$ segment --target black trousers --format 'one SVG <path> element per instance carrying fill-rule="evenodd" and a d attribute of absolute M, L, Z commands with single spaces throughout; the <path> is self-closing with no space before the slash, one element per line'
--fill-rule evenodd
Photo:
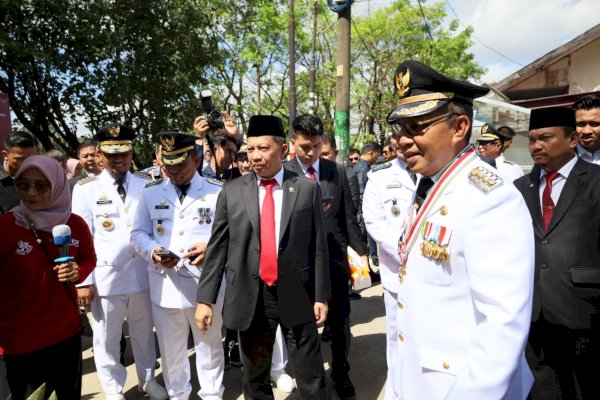
<path fill-rule="evenodd" d="M 330 255 L 330 266 L 331 298 L 328 304 L 329 308 L 327 321 L 331 334 L 331 350 L 332 354 L 331 371 L 331 376 L 334 381 L 338 381 L 343 380 L 348 373 L 350 367 L 347 360 L 351 343 L 350 320 L 349 321 L 350 311 L 349 289 L 348 282 L 349 276 L 348 271 L 347 258 L 340 259 L 336 257 L 339 261 L 334 261 L 334 256 Z M 346 260 L 345 264 L 342 260 Z"/>
<path fill-rule="evenodd" d="M 49 397 L 52 392 L 56 392 L 58 400 L 72 400 L 81 398 L 81 363 L 82 359 L 81 352 L 81 336 L 79 332 L 76 335 L 64 341 L 30 353 L 19 355 L 5 356 L 7 377 L 13 400 L 21 400 L 26 398 L 28 392 L 33 391 L 46 382 L 45 399 Z"/>
<path fill-rule="evenodd" d="M 556 399 L 565 400 L 589 400 L 600 399 L 600 381 L 598 377 L 600 354 L 600 330 L 573 330 L 563 326 L 552 324 L 541 316 L 538 321 L 532 322 L 526 352 L 526 357 L 535 379 L 530 396 L 531 400 L 552 400 Z"/>
<path fill-rule="evenodd" d="M 274 400 L 270 378 L 271 360 L 277 327 L 280 323 L 279 314 L 277 308 L 278 300 L 276 286 L 268 287 L 261 282 L 260 292 L 253 320 L 248 330 L 239 332 L 239 341 L 243 366 L 243 392 L 246 400 Z M 325 378 L 319 338 L 315 321 L 311 321 L 302 325 L 292 327 L 288 327 L 281 324 L 282 332 L 287 345 L 290 365 L 296 378 L 300 398 L 308 400 L 325 400 L 329 398 Z"/>

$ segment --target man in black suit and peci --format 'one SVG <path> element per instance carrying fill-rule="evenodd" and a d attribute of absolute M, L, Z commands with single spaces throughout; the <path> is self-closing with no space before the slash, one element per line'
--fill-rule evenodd
<path fill-rule="evenodd" d="M 239 332 L 241 353 L 243 366 L 243 392 L 246 399 L 273 399 L 270 376 L 271 358 L 277 326 L 281 325 L 288 349 L 290 364 L 295 375 L 300 395 L 303 399 L 327 399 L 328 395 L 317 329 L 317 324 L 324 322 L 327 316 L 330 291 L 326 234 L 323 222 L 321 192 L 317 183 L 283 168 L 282 159 L 288 151 L 282 121 L 274 116 L 254 115 L 250 120 L 248 130 L 247 153 L 254 172 L 226 183 L 218 197 L 215 218 L 198 287 L 196 320 L 201 331 L 211 330 L 212 312 L 210 304 L 215 303 L 223 277 L 227 280 L 223 312 L 224 325 Z"/>

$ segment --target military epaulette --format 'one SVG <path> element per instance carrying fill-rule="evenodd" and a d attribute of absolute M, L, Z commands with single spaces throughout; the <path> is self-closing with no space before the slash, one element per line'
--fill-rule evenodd
<path fill-rule="evenodd" d="M 386 163 L 379 164 L 372 167 L 371 166 L 371 171 L 374 172 L 376 172 L 380 170 L 386 169 L 392 166 L 392 163 L 390 162 L 384 162 Z"/>
<path fill-rule="evenodd" d="M 481 191 L 486 194 L 502 184 L 503 182 L 502 178 L 487 168 L 483 166 L 479 166 L 471 170 L 467 178 Z"/>
<path fill-rule="evenodd" d="M 505 159 L 504 161 L 503 159 L 503 162 L 509 165 L 515 165 L 517 164 L 513 162 Z"/>
<path fill-rule="evenodd" d="M 159 178 L 145 184 L 144 187 L 147 188 L 158 184 L 162 182 L 163 182 L 163 178 Z"/>
<path fill-rule="evenodd" d="M 90 176 L 89 176 L 76 182 L 76 185 L 83 185 L 87 183 L 92 181 L 92 180 L 96 179 L 97 176 L 96 175 L 92 175 Z"/>
<path fill-rule="evenodd" d="M 223 182 L 220 181 L 214 178 L 206 177 L 204 177 L 205 180 L 210 183 L 215 184 L 213 185 L 223 186 Z"/>
<path fill-rule="evenodd" d="M 132 174 L 134 175 L 141 178 L 149 180 L 153 179 L 151 178 L 153 177 L 149 174 L 145 172 L 141 171 L 136 171 Z"/>

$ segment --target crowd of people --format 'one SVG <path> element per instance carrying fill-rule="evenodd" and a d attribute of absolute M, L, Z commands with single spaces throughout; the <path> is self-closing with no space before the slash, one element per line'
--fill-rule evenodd
<path fill-rule="evenodd" d="M 155 165 L 132 173 L 134 130 L 114 122 L 99 128 L 93 140 L 81 142 L 74 160 L 53 149 L 39 156 L 36 139 L 25 131 L 14 131 L 5 138 L 0 175 L 0 350 L 12 399 L 23 399 L 42 383 L 61 400 L 81 398 L 81 308 L 91 310 L 94 360 L 102 391 L 108 400 L 122 400 L 127 373 L 123 360 L 123 323 L 127 322 L 139 390 L 153 400 L 191 398 L 193 379 L 198 381 L 200 399 L 223 399 L 225 369 L 242 365 L 242 391 L 245 399 L 273 399 L 273 386 L 284 393 L 297 390 L 301 399 L 330 399 L 332 388 L 341 400 L 357 396 L 350 374 L 351 300 L 361 298 L 352 288 L 348 257 L 350 247 L 371 270 L 371 279 L 382 283 L 386 318 L 386 400 L 545 399 L 600 399 L 593 366 L 600 353 L 600 166 L 600 93 L 579 98 L 571 107 L 532 109 L 527 139 L 534 167 L 529 174 L 503 156 L 516 134 L 512 128 L 483 125 L 479 139 L 472 145 L 473 99 L 487 94 L 486 88 L 450 78 L 421 63 L 408 60 L 397 66 L 394 82 L 398 101 L 386 119 L 393 133 L 384 145 L 372 141 L 349 151 L 345 166 L 339 163 L 336 141 L 316 115 L 302 114 L 294 119 L 288 145 L 282 120 L 276 116 L 252 115 L 243 138 L 233 118 L 223 111 L 223 126 L 217 129 L 200 116 L 194 122 L 194 135 L 172 131 L 155 135 Z M 321 342 L 331 342 L 330 389 L 325 374 Z M 158 343 L 164 386 L 156 380 L 157 357 L 155 339 Z M 190 336 L 195 352 L 196 373 L 193 377 L 188 352 Z"/>

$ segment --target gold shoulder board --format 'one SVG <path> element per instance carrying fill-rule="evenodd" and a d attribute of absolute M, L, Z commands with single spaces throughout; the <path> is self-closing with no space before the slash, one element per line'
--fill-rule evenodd
<path fill-rule="evenodd" d="M 473 184 L 481 191 L 486 194 L 502 184 L 503 182 L 502 178 L 495 173 L 489 169 L 483 166 L 479 166 L 471 170 L 468 175 L 468 178 L 472 184 Z"/>

